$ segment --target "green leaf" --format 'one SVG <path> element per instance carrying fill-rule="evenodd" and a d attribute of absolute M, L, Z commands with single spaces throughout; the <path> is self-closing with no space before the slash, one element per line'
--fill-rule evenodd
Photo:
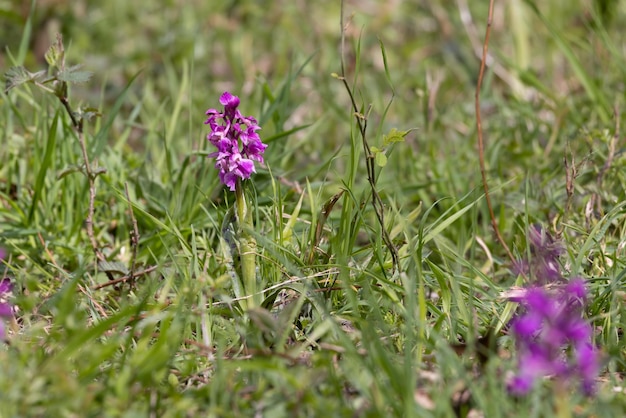
<path fill-rule="evenodd" d="M 387 158 L 384 149 L 380 149 L 377 147 L 373 146 L 370 148 L 376 163 L 379 167 L 384 167 L 387 163 Z"/>
<path fill-rule="evenodd" d="M 62 70 L 64 69 L 64 49 L 61 34 L 57 34 L 55 42 L 51 45 L 45 54 L 46 63 L 47 62 L 51 68 L 58 68 Z"/>
<path fill-rule="evenodd" d="M 395 90 L 393 86 L 390 73 L 389 68 L 386 51 L 383 43 L 381 39 L 379 37 L 379 43 L 383 60 L 383 62 L 385 73 L 387 80 L 388 83 L 391 88 L 393 92 L 395 96 Z"/>
<path fill-rule="evenodd" d="M 405 137 L 410 131 L 411 130 L 404 131 L 400 131 L 393 127 L 387 135 L 383 135 L 383 142 L 384 146 L 387 146 L 392 143 L 403 142 L 404 142 Z"/>
<path fill-rule="evenodd" d="M 384 167 L 387 163 L 387 158 L 384 152 L 376 152 L 375 155 L 375 163 L 380 167 Z"/>
<path fill-rule="evenodd" d="M 36 178 L 34 193 L 29 213 L 28 219 L 29 225 L 32 223 L 34 216 L 35 210 L 39 202 L 44 185 L 45 180 L 48 169 L 52 166 L 54 152 L 56 148 L 57 127 L 58 127 L 59 116 L 58 111 L 54 116 L 51 126 L 48 132 L 48 138 L 43 159 Z"/>
<path fill-rule="evenodd" d="M 92 77 L 93 73 L 88 71 L 78 71 L 83 65 L 76 65 L 67 69 L 63 69 L 58 72 L 56 76 L 59 81 L 63 81 L 69 83 L 83 83 L 88 81 Z"/>
<path fill-rule="evenodd" d="M 16 67 L 11 67 L 5 74 L 5 92 L 7 92 L 11 89 L 18 86 L 28 82 L 32 82 L 45 73 L 45 71 L 40 71 L 35 73 L 31 73 L 22 66 L 18 66 Z"/>
<path fill-rule="evenodd" d="M 115 262 L 101 261 L 97 264 L 99 269 L 104 272 L 117 273 L 127 275 L 129 271 L 125 264 L 121 262 Z"/>
<path fill-rule="evenodd" d="M 268 144 L 276 140 L 290 135 L 294 133 L 309 127 L 312 124 L 307 124 L 305 125 L 297 126 L 297 127 L 290 129 L 289 130 L 280 132 L 267 138 L 262 139 L 264 143 Z"/>
<path fill-rule="evenodd" d="M 78 116 L 83 119 L 89 121 L 95 117 L 101 117 L 102 115 L 99 111 L 98 109 L 91 107 L 88 107 L 84 108 L 79 108 L 78 112 Z"/>

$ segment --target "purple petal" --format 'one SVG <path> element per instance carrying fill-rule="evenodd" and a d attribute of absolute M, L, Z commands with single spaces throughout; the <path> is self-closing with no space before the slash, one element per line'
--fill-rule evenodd
<path fill-rule="evenodd" d="M 223 184 L 227 186 L 230 190 L 234 192 L 236 189 L 237 176 L 234 173 L 230 172 L 225 172 L 227 173 L 220 172 L 220 178 Z"/>
<path fill-rule="evenodd" d="M 225 91 L 221 96 L 219 100 L 220 102 L 223 106 L 236 107 L 239 105 L 240 101 L 238 97 L 234 95 L 227 91 Z"/>
<path fill-rule="evenodd" d="M 524 395 L 528 393 L 532 389 L 534 381 L 533 377 L 527 376 L 515 376 L 508 385 L 508 391 L 516 395 Z"/>
<path fill-rule="evenodd" d="M 509 382 L 508 389 L 513 393 L 520 395 L 526 394 L 531 390 L 535 380 L 551 373 L 552 369 L 550 360 L 544 351 L 536 345 L 531 345 L 528 351 L 523 352 L 520 356 L 518 366 L 519 373 Z"/>
<path fill-rule="evenodd" d="M 11 282 L 10 280 L 5 278 L 0 281 L 0 296 L 11 292 L 13 287 Z"/>
<path fill-rule="evenodd" d="M 247 116 L 249 117 L 243 117 L 241 118 L 245 124 L 251 127 L 255 126 L 257 130 L 260 129 L 261 129 L 258 125 L 258 124 L 257 120 L 253 117 L 251 116 Z"/>
<path fill-rule="evenodd" d="M 598 351 L 594 349 L 590 343 L 585 343 L 577 345 L 576 349 L 576 358 L 580 375 L 585 380 L 593 381 L 599 373 L 600 367 L 600 361 Z"/>
<path fill-rule="evenodd" d="M 592 331 L 591 327 L 588 322 L 581 318 L 579 319 L 573 320 L 565 327 L 563 331 L 567 338 L 573 342 L 576 343 L 589 341 L 592 335 Z"/>
<path fill-rule="evenodd" d="M 237 160 L 233 162 L 237 165 L 236 166 L 235 171 L 239 174 L 242 179 L 246 179 L 249 178 L 252 172 L 255 172 L 254 162 L 249 159 L 243 158 L 239 155 Z"/>
<path fill-rule="evenodd" d="M 260 162 L 263 162 L 263 158 L 262 155 L 267 147 L 267 145 L 257 140 L 249 142 L 247 146 L 244 146 L 244 153 L 249 157 Z"/>
<path fill-rule="evenodd" d="M 0 317 L 11 317 L 13 313 L 11 305 L 8 303 L 0 303 Z"/>
<path fill-rule="evenodd" d="M 542 328 L 543 318 L 531 312 L 527 314 L 519 317 L 513 322 L 513 330 L 515 334 L 523 338 L 531 337 L 537 333 Z"/>
<path fill-rule="evenodd" d="M 542 335 L 542 344 L 548 348 L 556 353 L 560 351 L 562 347 L 568 343 L 568 336 L 563 331 L 560 327 L 552 325 L 546 326 Z"/>
<path fill-rule="evenodd" d="M 568 293 L 573 297 L 578 299 L 585 300 L 587 292 L 586 291 L 585 281 L 580 278 L 575 278 L 577 279 L 570 280 L 568 284 L 566 285 L 565 290 Z"/>
<path fill-rule="evenodd" d="M 528 290 L 525 299 L 525 303 L 529 311 L 535 312 L 546 317 L 550 317 L 554 314 L 556 306 L 555 301 L 550 297 L 546 291 L 539 287 L 535 287 Z"/>
<path fill-rule="evenodd" d="M 549 351 L 542 347 L 536 344 L 531 344 L 528 351 L 522 354 L 519 361 L 519 368 L 522 374 L 531 376 L 535 378 L 553 373 L 555 368 L 554 363 Z"/>

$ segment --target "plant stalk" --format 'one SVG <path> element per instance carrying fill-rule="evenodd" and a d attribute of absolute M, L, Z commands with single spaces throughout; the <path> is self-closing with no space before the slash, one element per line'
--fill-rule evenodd
<path fill-rule="evenodd" d="M 249 297 L 247 305 L 248 309 L 257 307 L 261 305 L 261 296 L 258 291 L 256 276 L 256 241 L 250 232 L 253 227 L 252 211 L 247 205 L 242 181 L 238 180 L 236 186 L 236 210 L 238 223 L 239 245 L 241 272 L 241 278 L 245 292 Z"/>

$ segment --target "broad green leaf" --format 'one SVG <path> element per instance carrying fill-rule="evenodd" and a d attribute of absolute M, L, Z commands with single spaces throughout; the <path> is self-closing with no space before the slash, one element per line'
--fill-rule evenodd
<path fill-rule="evenodd" d="M 387 158 L 384 152 L 379 152 L 375 153 L 375 160 L 376 164 L 380 167 L 382 167 L 386 166 L 387 162 Z"/>

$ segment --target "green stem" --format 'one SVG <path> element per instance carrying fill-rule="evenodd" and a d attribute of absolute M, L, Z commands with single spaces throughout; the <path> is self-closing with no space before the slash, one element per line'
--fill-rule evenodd
<path fill-rule="evenodd" d="M 252 212 L 246 203 L 243 185 L 240 179 L 238 180 L 235 191 L 236 195 L 236 209 L 238 221 L 239 242 L 240 244 L 241 277 L 243 284 L 245 293 L 250 296 L 247 303 L 248 309 L 257 307 L 261 305 L 261 297 L 258 293 L 256 277 L 256 241 L 250 233 L 253 227 Z"/>
<path fill-rule="evenodd" d="M 560 379 L 555 382 L 555 398 L 556 416 L 559 418 L 571 418 L 571 406 L 569 402 L 570 401 L 565 383 Z"/>

